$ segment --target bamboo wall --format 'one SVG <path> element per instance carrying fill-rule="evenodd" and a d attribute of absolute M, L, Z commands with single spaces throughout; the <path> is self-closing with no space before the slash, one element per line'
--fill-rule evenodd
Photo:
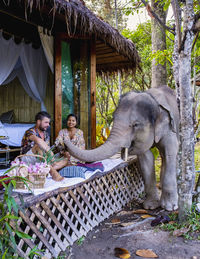
<path fill-rule="evenodd" d="M 6 112 L 10 110 L 14 110 L 14 119 L 13 123 L 27 123 L 34 122 L 35 114 L 41 110 L 40 108 L 41 106 L 39 102 L 37 102 L 30 97 L 27 94 L 17 78 L 7 85 L 1 85 L 0 88 L 0 114 L 4 112 Z M 54 112 L 54 79 L 52 74 L 49 69 L 48 74 L 45 103 L 48 112 L 51 114 L 53 120 Z"/>

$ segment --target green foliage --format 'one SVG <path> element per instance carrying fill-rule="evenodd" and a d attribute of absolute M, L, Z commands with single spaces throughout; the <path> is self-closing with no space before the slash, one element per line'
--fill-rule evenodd
<path fill-rule="evenodd" d="M 151 22 L 149 16 L 149 21 L 141 24 L 133 31 L 126 29 L 122 30 L 123 36 L 133 41 L 141 59 L 141 70 L 136 71 L 135 75 L 124 75 L 121 77 L 122 93 L 125 93 L 132 90 L 144 91 L 151 87 L 152 73 L 151 68 L 152 60 L 155 59 L 157 64 L 161 64 L 162 65 L 166 63 L 167 73 L 167 84 L 174 89 L 175 85 L 173 77 L 173 59 L 172 57 L 174 45 L 174 35 L 166 30 L 166 49 L 162 51 L 159 50 L 152 54 L 151 29 Z M 118 80 L 117 74 L 114 76 L 110 77 L 109 81 L 105 82 L 102 78 L 97 78 L 97 124 L 104 125 L 107 127 L 111 125 L 113 119 L 112 115 L 115 109 L 119 99 Z M 87 0 L 86 3 L 99 15 L 106 21 L 112 20 L 110 23 L 115 26 L 114 7 L 114 1 L 112 0 L 107 1 L 101 0 L 100 1 L 94 0 Z M 141 8 L 145 6 L 141 1 L 135 0 L 127 0 L 122 3 L 118 0 L 118 12 L 122 11 L 123 15 L 118 15 L 120 18 L 119 22 L 122 28 L 126 28 L 123 22 L 124 17 L 137 12 L 141 12 Z M 196 42 L 196 48 L 193 48 L 192 57 L 192 64 L 196 69 L 196 73 L 200 72 L 200 59 L 198 58 L 200 55 L 200 38 L 198 38 Z M 170 0 L 158 0 L 163 6 L 164 12 L 168 9 L 170 4 Z M 194 2 L 194 7 L 196 14 L 200 9 L 199 2 L 196 0 Z M 174 20 L 166 22 L 168 26 L 173 27 L 174 23 Z M 192 68 L 192 76 L 194 72 Z"/>
<path fill-rule="evenodd" d="M 118 26 L 118 30 L 121 31 L 124 27 L 125 29 L 126 25 L 127 17 L 123 15 L 124 5 L 127 5 L 120 1 L 117 1 L 117 6 L 116 10 L 115 10 L 115 1 L 113 0 L 85 0 L 86 6 L 91 10 L 99 17 L 111 25 L 116 28 L 116 20 L 115 11 L 118 13 L 117 14 Z"/>
<path fill-rule="evenodd" d="M 113 77 L 114 78 L 110 78 L 109 82 L 104 80 L 101 78 L 97 78 L 96 84 L 97 88 L 96 96 L 97 104 L 97 124 L 101 125 L 105 125 L 105 127 L 109 127 L 111 125 L 113 118 L 112 114 L 116 108 L 118 101 L 119 96 L 118 89 L 118 83 L 117 79 Z"/>
<path fill-rule="evenodd" d="M 17 236 L 20 238 L 28 238 L 30 239 L 31 237 L 17 229 L 17 221 L 21 219 L 18 216 L 19 205 L 17 204 L 15 200 L 12 196 L 12 190 L 13 192 L 15 178 L 13 177 L 11 178 L 4 178 L 0 180 L 0 182 L 4 187 L 5 189 L 3 198 L 0 202 L 0 229 L 1 233 L 0 236 L 0 256 L 3 258 L 13 258 L 13 255 L 16 251 L 16 243 L 15 236 Z M 11 180 L 8 184 L 4 184 L 9 180 Z M 14 224 L 14 229 L 13 227 Z"/>
<path fill-rule="evenodd" d="M 153 148 L 151 148 L 151 152 L 153 153 L 155 161 L 158 157 L 159 155 L 159 150 L 155 147 Z"/>
<path fill-rule="evenodd" d="M 32 259 L 36 256 L 38 257 L 36 258 L 41 258 L 42 257 L 42 253 L 45 251 L 41 250 L 40 250 L 36 247 L 38 246 L 36 246 L 32 248 L 28 255 L 28 258 Z"/>
<path fill-rule="evenodd" d="M 178 214 L 176 213 L 172 213 L 169 215 L 171 220 L 170 222 L 166 224 L 162 224 L 160 227 L 161 229 L 169 231 L 172 233 L 176 230 L 184 230 L 181 235 L 186 239 L 200 239 L 200 213 L 197 211 L 196 206 L 197 205 L 193 204 L 191 209 L 192 210 L 187 212 L 187 220 L 183 223 L 179 223 L 178 218 Z"/>
<path fill-rule="evenodd" d="M 135 45 L 141 59 L 141 64 L 142 71 L 136 71 L 136 73 L 134 77 L 130 77 L 128 83 L 131 87 L 132 85 L 132 89 L 141 90 L 145 90 L 151 87 L 151 61 L 150 56 L 152 47 L 151 44 L 151 25 L 150 21 L 145 23 L 139 25 L 136 30 L 133 31 L 126 29 L 122 32 L 123 36 L 131 40 L 132 40 Z M 133 85 L 133 81 L 134 79 L 134 83 Z"/>
<path fill-rule="evenodd" d="M 83 241 L 84 243 L 85 237 L 86 236 L 82 236 L 76 241 L 77 245 L 82 245 Z"/>
<path fill-rule="evenodd" d="M 63 158 L 59 158 L 56 153 L 55 155 L 54 153 L 55 149 L 54 145 L 48 152 L 43 152 L 44 161 L 46 161 L 47 165 L 51 165 L 56 162 L 58 162 L 62 160 L 63 160 Z"/>
<path fill-rule="evenodd" d="M 159 50 L 154 53 L 151 54 L 149 58 L 151 59 L 149 60 L 155 59 L 156 61 L 156 65 L 159 64 L 164 65 L 166 62 L 167 59 L 169 61 L 171 65 L 173 65 L 172 58 L 172 54 L 173 50 L 171 49 L 169 50 L 165 50 L 163 51 Z"/>
<path fill-rule="evenodd" d="M 105 125 L 97 125 L 96 128 L 96 145 L 97 147 L 103 144 L 104 144 L 104 143 L 107 139 L 110 133 L 110 132 L 109 128 L 105 127 Z M 105 134 L 104 136 L 103 131 L 105 128 Z"/>
<path fill-rule="evenodd" d="M 200 170 L 200 143 L 196 143 L 195 148 L 194 154 L 195 164 L 195 168 L 196 170 Z"/>
<path fill-rule="evenodd" d="M 126 30 L 122 32 L 125 37 L 131 39 L 135 45 L 137 50 L 138 50 L 141 60 L 141 64 L 142 72 L 140 71 L 136 71 L 136 74 L 134 78 L 135 83 L 139 85 L 141 90 L 144 90 L 151 87 L 151 64 L 153 59 L 155 59 L 157 64 L 161 64 L 162 65 L 166 63 L 168 85 L 173 86 L 174 84 L 172 74 L 172 69 L 173 63 L 172 58 L 173 48 L 173 44 L 174 36 L 170 33 L 166 31 L 166 46 L 167 46 L 166 50 L 162 51 L 158 50 L 157 52 L 152 53 L 151 32 L 151 23 L 149 20 L 148 22 L 140 24 L 134 31 Z M 170 25 L 170 22 L 168 22 L 168 25 Z"/>
<path fill-rule="evenodd" d="M 21 258 L 17 256 L 19 255 L 15 255 L 17 246 L 16 242 L 16 238 L 32 239 L 32 237 L 25 233 L 20 231 L 18 228 L 18 223 L 19 223 L 21 219 L 18 215 L 19 208 L 22 212 L 23 210 L 23 205 L 24 203 L 22 197 L 19 197 L 22 204 L 18 204 L 15 200 L 12 195 L 13 193 L 13 189 L 16 185 L 16 177 L 5 177 L 7 178 L 0 179 L 0 182 L 3 186 L 5 188 L 3 197 L 0 201 L 0 258 L 8 259 L 15 258 Z M 35 248 L 31 250 L 29 254 L 29 258 L 33 258 L 35 254 L 36 255 L 39 255 L 39 251 L 36 246 Z M 25 177 L 23 181 L 26 181 Z M 4 173 L 6 174 L 9 170 Z M 11 181 L 8 183 L 6 182 Z"/>

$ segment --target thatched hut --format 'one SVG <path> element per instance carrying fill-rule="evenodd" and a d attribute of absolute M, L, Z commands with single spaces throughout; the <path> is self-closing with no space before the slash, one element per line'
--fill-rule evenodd
<path fill-rule="evenodd" d="M 96 16 L 85 6 L 83 1 L 79 0 L 6 0 L 0 1 L 0 61 L 1 70 L 5 72 L 0 79 L 0 108 L 1 112 L 14 111 L 13 122 L 18 123 L 29 123 L 34 121 L 34 116 L 40 109 L 46 109 L 53 116 L 52 132 L 55 136 L 64 125 L 67 113 L 74 112 L 78 115 L 80 126 L 84 131 L 85 137 L 88 141 L 88 146 L 95 146 L 96 128 L 96 100 L 95 85 L 96 73 L 112 73 L 118 70 L 124 71 L 135 70 L 139 63 L 139 57 L 137 52 L 133 43 L 122 36 L 118 31 Z M 8 50 L 8 44 L 13 53 Z M 4 60 L 1 56 L 4 55 Z"/>

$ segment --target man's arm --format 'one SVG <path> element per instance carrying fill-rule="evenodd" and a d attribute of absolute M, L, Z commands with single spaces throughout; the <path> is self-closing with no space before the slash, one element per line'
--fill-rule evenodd
<path fill-rule="evenodd" d="M 35 135 L 30 135 L 29 138 L 31 141 L 35 141 L 33 142 L 38 145 L 40 148 L 41 149 L 45 152 L 47 152 L 51 149 L 50 148 L 44 140 L 40 138 Z"/>

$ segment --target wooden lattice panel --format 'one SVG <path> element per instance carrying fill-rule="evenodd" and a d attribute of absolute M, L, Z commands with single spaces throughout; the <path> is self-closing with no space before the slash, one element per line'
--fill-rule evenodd
<path fill-rule="evenodd" d="M 33 240 L 23 239 L 17 239 L 18 254 L 24 258 L 28 258 L 28 255 L 32 248 L 36 246 L 41 250 L 43 250 L 45 255 L 49 257 L 57 257 L 61 251 L 65 251 L 68 246 L 71 245 L 82 236 L 86 234 L 106 218 L 118 211 L 129 202 L 133 200 L 140 202 L 140 194 L 144 191 L 144 187 L 142 179 L 137 167 L 136 162 L 124 163 L 112 170 L 106 173 L 99 173 L 84 182 L 68 188 L 60 188 L 54 191 L 26 200 L 26 208 L 24 212 L 20 211 L 19 215 L 23 218 L 18 224 L 19 229 L 33 237 Z"/>

